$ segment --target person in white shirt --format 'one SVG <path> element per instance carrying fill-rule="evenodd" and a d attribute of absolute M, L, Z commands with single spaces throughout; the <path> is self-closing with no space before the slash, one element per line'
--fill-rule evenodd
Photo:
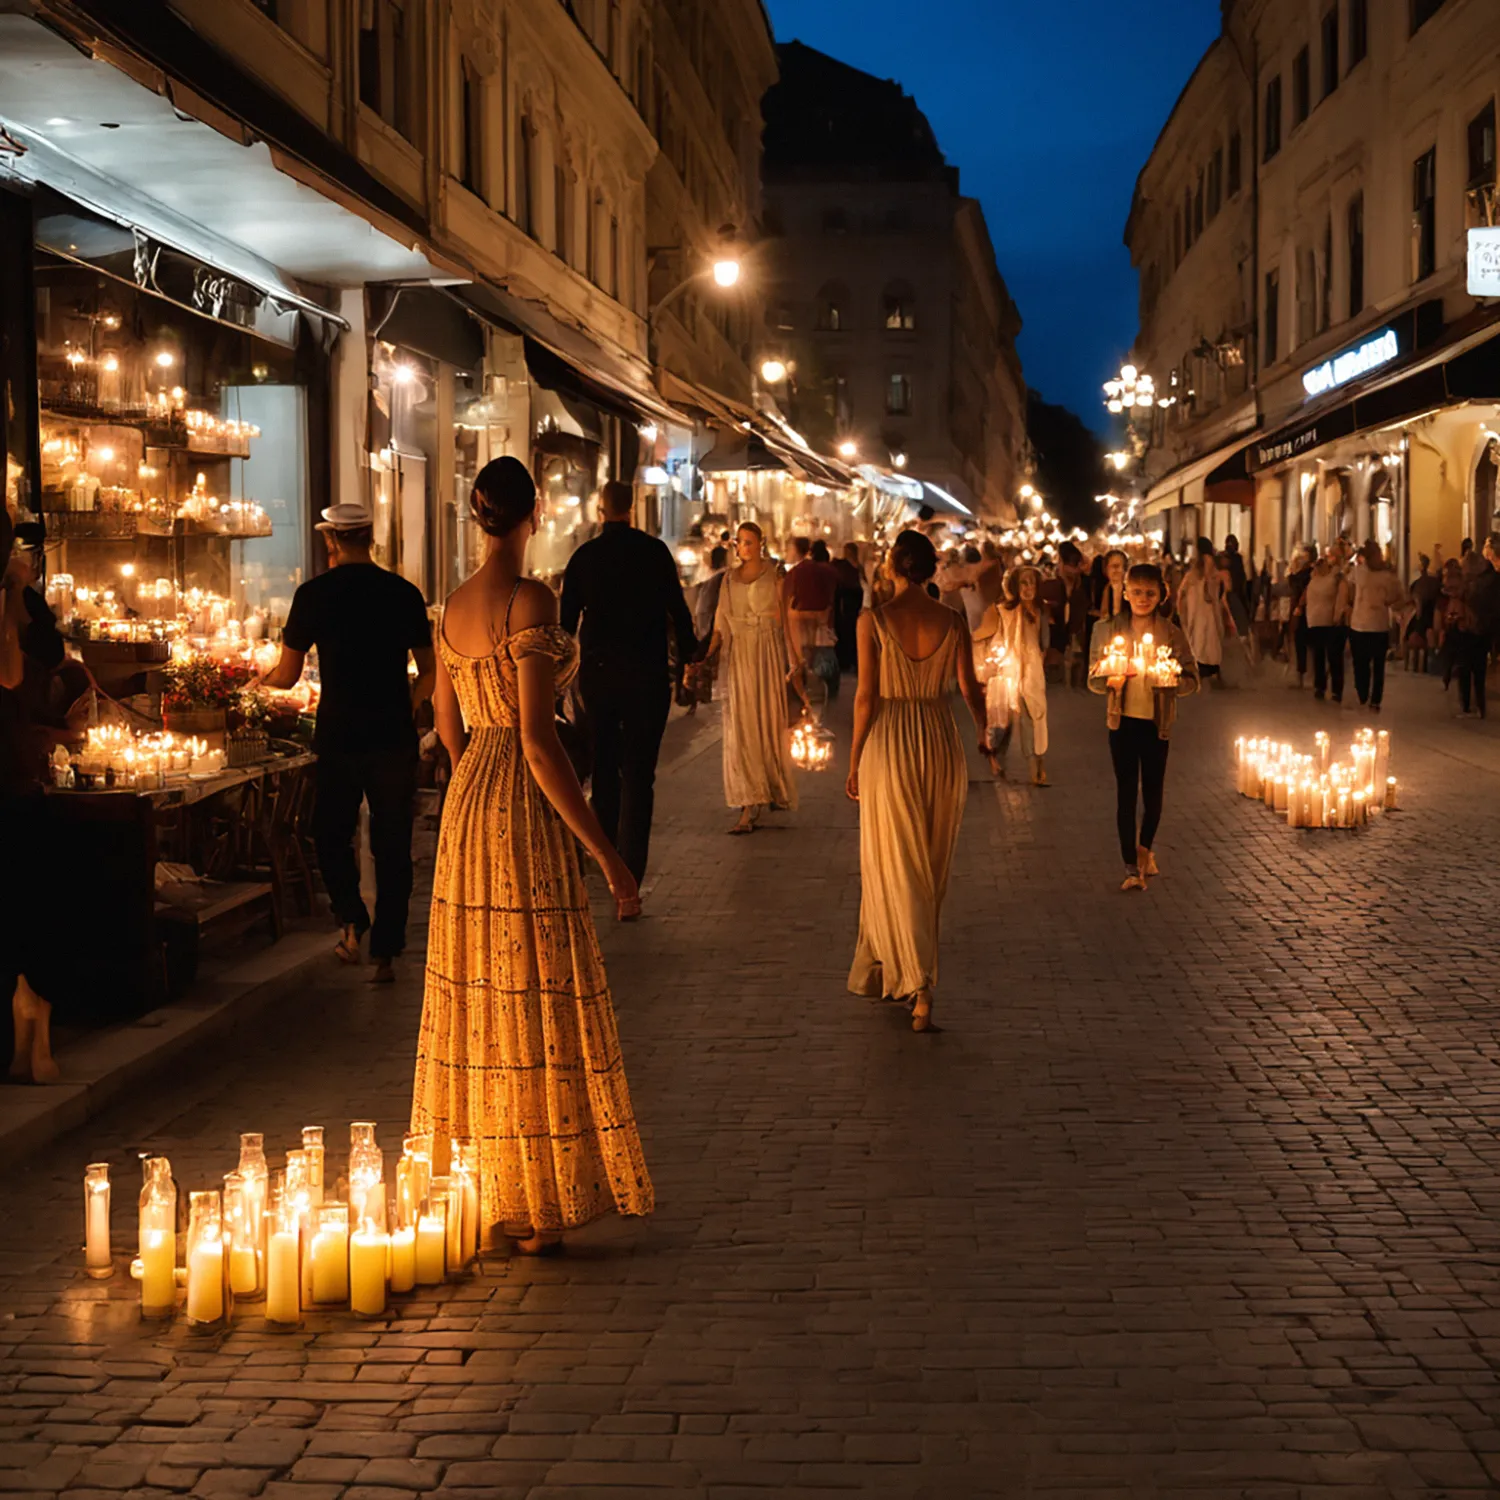
<path fill-rule="evenodd" d="M 1360 704 L 1378 713 L 1382 703 L 1386 663 L 1390 642 L 1391 611 L 1404 605 L 1406 592 L 1398 575 L 1387 565 L 1380 545 L 1372 539 L 1363 546 L 1351 575 L 1352 596 L 1350 629 L 1355 685 Z"/>
<path fill-rule="evenodd" d="M 1305 619 L 1313 655 L 1315 700 L 1323 701 L 1331 685 L 1332 701 L 1341 703 L 1344 686 L 1344 622 L 1348 613 L 1348 585 L 1327 551 L 1314 560 L 1311 574 L 1297 607 Z"/>

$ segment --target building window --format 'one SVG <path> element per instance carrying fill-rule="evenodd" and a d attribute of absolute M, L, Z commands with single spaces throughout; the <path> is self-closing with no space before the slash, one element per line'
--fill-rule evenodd
<path fill-rule="evenodd" d="M 1309 246 L 1302 246 L 1297 252 L 1295 266 L 1296 275 L 1295 346 L 1299 347 L 1310 341 L 1314 334 L 1317 303 L 1317 268 L 1315 251 Z"/>
<path fill-rule="evenodd" d="M 1196 191 L 1194 196 L 1193 207 L 1194 236 L 1195 240 L 1201 237 L 1205 222 L 1205 173 L 1201 169 L 1198 175 Z"/>
<path fill-rule="evenodd" d="M 1227 174 L 1227 193 L 1231 198 L 1238 194 L 1242 185 L 1242 137 L 1237 129 L 1230 137 L 1228 149 Z"/>
<path fill-rule="evenodd" d="M 1217 147 L 1210 159 L 1207 174 L 1207 191 L 1206 218 L 1210 223 L 1216 217 L 1221 207 L 1223 192 L 1223 147 Z"/>
<path fill-rule="evenodd" d="M 1174 268 L 1180 265 L 1183 255 L 1182 217 L 1180 211 L 1175 211 L 1174 215 L 1173 236 L 1173 256 Z"/>
<path fill-rule="evenodd" d="M 1265 274 L 1263 351 L 1262 368 L 1267 368 L 1275 364 L 1279 356 L 1278 340 L 1279 324 L 1279 270 L 1272 269 Z"/>
<path fill-rule="evenodd" d="M 1436 268 L 1436 148 L 1423 153 L 1413 164 L 1413 207 L 1411 253 L 1413 282 L 1419 282 L 1433 274 Z"/>
<path fill-rule="evenodd" d="M 889 375 L 886 398 L 886 410 L 888 415 L 905 415 L 910 413 L 912 404 L 912 387 L 910 377 L 904 374 L 898 373 Z"/>
<path fill-rule="evenodd" d="M 1319 307 L 1318 326 L 1319 332 L 1325 332 L 1330 328 L 1332 321 L 1333 249 L 1333 229 L 1330 215 L 1325 221 L 1319 289 Z"/>
<path fill-rule="evenodd" d="M 533 175 L 536 149 L 535 128 L 529 116 L 522 115 L 519 127 L 516 152 L 516 199 L 515 206 L 516 222 L 526 233 L 535 235 L 537 225 L 534 213 L 534 192 Z"/>
<path fill-rule="evenodd" d="M 1264 151 L 1263 160 L 1269 162 L 1278 154 L 1281 147 L 1282 119 L 1282 81 L 1279 73 L 1267 83 L 1265 91 Z"/>
<path fill-rule="evenodd" d="M 1368 0 L 1349 0 L 1349 19 L 1348 24 L 1349 46 L 1349 65 L 1350 71 L 1364 60 L 1368 53 L 1369 29 Z"/>
<path fill-rule="evenodd" d="M 1363 195 L 1357 194 L 1351 199 L 1347 212 L 1347 245 L 1349 261 L 1348 306 L 1348 315 L 1351 319 L 1356 317 L 1363 311 L 1365 303 L 1364 279 L 1365 261 Z"/>
<path fill-rule="evenodd" d="M 484 84 L 473 65 L 466 59 L 461 61 L 460 108 L 460 180 L 466 188 L 484 198 L 483 155 L 484 129 Z"/>
<path fill-rule="evenodd" d="M 1322 98 L 1326 99 L 1337 89 L 1340 78 L 1339 35 L 1339 15 L 1337 5 L 1325 13 L 1322 23 Z"/>
<path fill-rule="evenodd" d="M 618 218 L 613 216 L 610 220 L 609 253 L 609 293 L 619 300 L 621 289 L 621 260 L 620 227 Z"/>
<path fill-rule="evenodd" d="M 557 256 L 566 262 L 570 260 L 571 250 L 571 184 L 566 166 L 560 162 L 554 164 L 554 249 Z"/>
<path fill-rule="evenodd" d="M 1443 7 L 1445 0 L 1410 0 L 1410 33 L 1414 34 Z"/>
<path fill-rule="evenodd" d="M 1310 87 L 1310 50 L 1305 45 L 1296 55 L 1293 65 L 1293 104 L 1294 126 L 1305 122 L 1309 115 L 1311 106 Z"/>
<path fill-rule="evenodd" d="M 1467 149 L 1468 171 L 1466 197 L 1466 228 L 1494 225 L 1496 218 L 1496 108 L 1493 99 L 1469 124 L 1467 132 Z"/>
<path fill-rule="evenodd" d="M 1184 234 L 1184 253 L 1189 252 L 1195 242 L 1193 212 L 1193 201 L 1191 188 L 1187 186 L 1184 190 L 1183 212 Z"/>
<path fill-rule="evenodd" d="M 883 300 L 884 326 L 887 331 L 912 331 L 916 329 L 915 296 L 911 289 L 903 283 L 887 288 Z"/>
<path fill-rule="evenodd" d="M 853 425 L 853 412 L 848 379 L 845 375 L 834 375 L 830 381 L 830 414 L 839 431 L 848 431 Z"/>
<path fill-rule="evenodd" d="M 816 325 L 819 332 L 841 332 L 847 329 L 846 309 L 848 304 L 848 291 L 840 284 L 828 284 L 818 293 Z"/>
<path fill-rule="evenodd" d="M 602 270 L 600 259 L 599 229 L 603 203 L 602 195 L 595 189 L 589 196 L 586 229 L 585 270 L 590 280 L 596 285 L 602 285 Z"/>
<path fill-rule="evenodd" d="M 419 49 L 408 44 L 406 0 L 366 0 L 361 7 L 358 46 L 359 93 L 361 101 L 408 141 L 414 141 L 413 81 L 419 61 Z"/>

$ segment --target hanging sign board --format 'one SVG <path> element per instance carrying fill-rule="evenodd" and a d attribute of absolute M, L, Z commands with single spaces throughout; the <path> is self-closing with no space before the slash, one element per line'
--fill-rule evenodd
<path fill-rule="evenodd" d="M 1481 227 L 1468 230 L 1468 293 L 1473 297 L 1500 298 L 1500 227 Z"/>

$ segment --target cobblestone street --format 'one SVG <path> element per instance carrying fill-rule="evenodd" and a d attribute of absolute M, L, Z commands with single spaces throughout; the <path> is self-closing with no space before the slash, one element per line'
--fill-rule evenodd
<path fill-rule="evenodd" d="M 856 815 L 837 774 L 802 779 L 803 808 L 752 839 L 725 839 L 715 716 L 671 728 L 645 922 L 602 934 L 660 1211 L 646 1223 L 609 1221 L 575 1237 L 557 1261 L 490 1260 L 481 1277 L 403 1300 L 384 1323 L 314 1315 L 298 1333 L 269 1334 L 252 1307 L 219 1337 L 141 1325 L 124 1265 L 135 1233 L 136 1148 L 170 1154 L 181 1187 L 206 1186 L 234 1164 L 239 1130 L 264 1129 L 274 1165 L 305 1123 L 325 1123 L 337 1157 L 349 1118 L 377 1119 L 388 1158 L 405 1124 L 421 986 L 414 958 L 394 993 L 372 990 L 335 966 L 260 1021 L 250 1042 L 202 1056 L 7 1174 L 0 1276 L 0 1486 L 10 1491 L 361 1500 L 434 1493 L 525 1500 L 674 1492 L 730 1500 L 763 1494 L 1286 1497 L 1491 1496 L 1500 1491 L 1500 1049 L 1496 1036 L 1500 728 L 1453 719 L 1439 682 L 1394 675 L 1386 714 L 1405 810 L 1360 834 L 1299 833 L 1234 794 L 1229 749 L 1235 733 L 1348 734 L 1368 720 L 1282 689 L 1278 668 L 1258 690 L 1209 694 L 1186 705 L 1172 748 L 1159 880 L 1145 897 L 1119 895 L 1102 703 L 1053 688 L 1052 790 L 975 779 L 949 900 L 936 1038 L 911 1035 L 904 1013 L 844 993 L 858 904 Z M 96 1158 L 114 1165 L 116 1279 L 97 1284 L 81 1274 L 79 1179 Z"/>

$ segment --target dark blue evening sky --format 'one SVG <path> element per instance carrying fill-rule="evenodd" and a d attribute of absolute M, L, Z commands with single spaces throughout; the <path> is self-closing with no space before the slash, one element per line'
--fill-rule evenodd
<path fill-rule="evenodd" d="M 1020 346 L 1027 382 L 1047 398 L 1070 406 L 1095 428 L 1105 427 L 1099 386 L 1117 370 L 1136 332 L 1136 279 L 1122 240 L 1134 182 L 1181 89 L 1219 28 L 1220 0 L 1027 0 L 795 0 L 766 0 L 780 40 L 800 40 L 879 77 L 898 80 L 928 116 L 949 162 L 961 168 L 963 190 L 982 201 L 999 265 L 1026 323 Z"/>

